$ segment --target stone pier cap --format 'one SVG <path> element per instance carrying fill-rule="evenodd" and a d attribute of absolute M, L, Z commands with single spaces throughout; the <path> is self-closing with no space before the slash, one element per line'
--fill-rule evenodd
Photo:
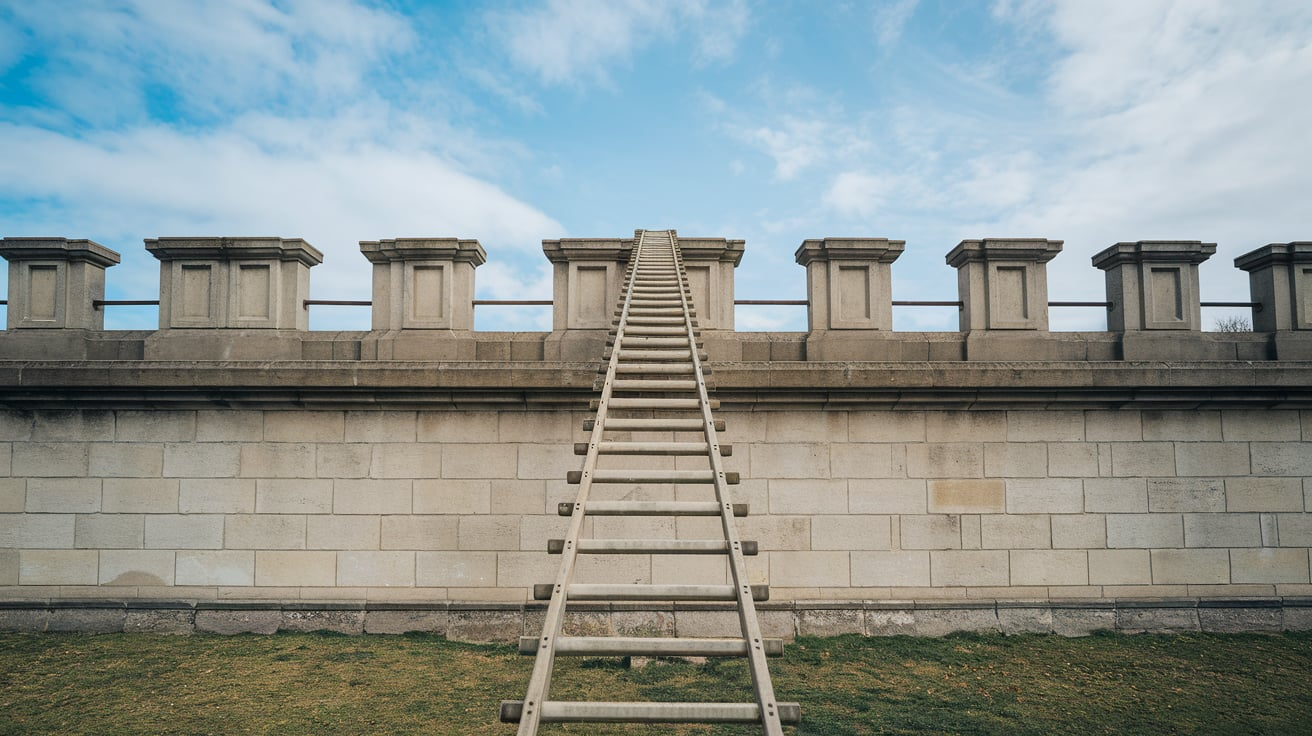
<path fill-rule="evenodd" d="M 236 258 L 244 260 L 272 259 L 298 262 L 310 267 L 322 263 L 324 254 L 303 239 L 259 236 L 244 237 L 169 237 L 149 238 L 144 240 L 146 249 L 161 260 L 198 259 L 210 259 L 229 260 Z"/>
<path fill-rule="evenodd" d="M 106 268 L 120 263 L 120 254 L 91 240 L 85 239 L 69 239 L 61 237 L 5 237 L 0 243 L 0 256 L 9 261 L 44 259 L 84 262 Z"/>

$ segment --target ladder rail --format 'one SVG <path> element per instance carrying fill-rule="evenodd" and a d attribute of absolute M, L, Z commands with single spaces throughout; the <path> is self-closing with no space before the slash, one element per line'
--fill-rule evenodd
<path fill-rule="evenodd" d="M 605 430 L 605 422 L 617 371 L 626 320 L 633 294 L 634 278 L 643 244 L 639 239 L 631 257 L 631 268 L 626 281 L 625 298 L 615 337 L 615 346 L 609 360 L 587 454 L 585 458 L 579 489 L 562 551 L 562 558 L 553 591 L 544 620 L 543 631 L 520 715 L 518 736 L 535 736 L 542 719 L 542 705 L 548 697 L 555 656 L 555 641 L 561 634 L 567 605 L 568 593 L 572 581 L 578 553 L 576 541 L 580 538 L 585 516 L 587 502 L 600 455 L 599 451 Z"/>

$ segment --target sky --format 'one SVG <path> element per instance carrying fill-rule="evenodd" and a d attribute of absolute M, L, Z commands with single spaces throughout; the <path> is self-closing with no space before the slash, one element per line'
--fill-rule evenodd
<path fill-rule="evenodd" d="M 158 296 L 158 265 L 141 241 L 160 236 L 272 235 L 304 238 L 326 255 L 310 274 L 313 299 L 369 299 L 370 281 L 358 241 L 400 237 L 477 237 L 489 255 L 475 275 L 480 299 L 551 298 L 543 238 L 630 236 L 635 228 L 674 228 L 684 235 L 745 239 L 747 251 L 735 278 L 737 299 L 805 299 L 804 272 L 792 255 L 804 238 L 864 236 L 906 240 L 906 251 L 892 267 L 895 300 L 956 300 L 956 277 L 943 256 L 963 238 L 1038 237 L 1064 240 L 1064 251 L 1047 265 L 1051 300 L 1102 300 L 1105 282 L 1089 257 L 1115 242 L 1156 239 L 1215 241 L 1218 252 L 1200 268 L 1204 301 L 1248 301 L 1247 276 L 1233 267 L 1233 257 L 1269 243 L 1312 239 L 1312 4 L 1304 0 L 881 0 L 872 2 L 757 0 L 509 0 L 435 2 L 397 0 L 0 0 L 0 235 L 89 238 L 123 255 L 107 273 L 108 299 L 150 299 Z M 477 329 L 549 330 L 548 308 L 479 307 Z M 804 307 L 739 307 L 738 329 L 805 330 Z M 897 330 L 956 330 L 955 309 L 898 307 Z M 368 309 L 313 307 L 311 329 L 368 329 Z M 1104 330 L 1099 309 L 1054 309 L 1053 330 Z M 110 308 L 110 329 L 153 329 L 154 309 Z M 1205 309 L 1205 325 L 1228 313 Z"/>

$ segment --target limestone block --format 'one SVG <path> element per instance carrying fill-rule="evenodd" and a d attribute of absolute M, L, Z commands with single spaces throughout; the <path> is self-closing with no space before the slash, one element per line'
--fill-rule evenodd
<path fill-rule="evenodd" d="M 839 636 L 845 634 L 865 634 L 864 613 L 859 607 L 853 607 L 849 604 L 843 607 L 821 608 L 801 608 L 797 614 L 797 624 L 798 634 L 804 636 Z"/>
<path fill-rule="evenodd" d="M 847 497 L 847 482 L 843 480 L 781 480 L 772 478 L 769 482 L 769 513 L 774 514 L 842 514 L 848 512 Z"/>
<path fill-rule="evenodd" d="M 414 586 L 416 579 L 416 553 L 412 551 L 342 551 L 337 553 L 337 586 L 376 587 Z"/>
<path fill-rule="evenodd" d="M 120 410 L 115 413 L 115 439 L 118 443 L 133 442 L 177 442 L 194 440 L 196 431 L 196 411 L 144 410 Z"/>
<path fill-rule="evenodd" d="M 1099 469 L 1097 446 L 1093 444 L 1064 442 L 1047 444 L 1048 475 L 1052 477 L 1097 477 Z"/>
<path fill-rule="evenodd" d="M 102 605 L 91 605 L 66 608 L 58 607 L 51 610 L 46 629 L 47 632 L 70 632 L 98 634 L 123 632 L 127 611 L 121 604 L 106 603 Z"/>
<path fill-rule="evenodd" d="M 726 558 L 679 555 L 650 555 L 650 579 L 653 584 L 724 584 L 732 582 Z"/>
<path fill-rule="evenodd" d="M 221 549 L 224 545 L 224 517 L 220 515 L 195 515 L 151 514 L 145 516 L 144 529 L 144 542 L 147 549 Z"/>
<path fill-rule="evenodd" d="M 463 516 L 459 518 L 458 535 L 458 549 L 463 550 L 519 550 L 520 517 L 511 515 L 488 515 L 486 516 Z"/>
<path fill-rule="evenodd" d="M 283 550 L 297 550 L 305 548 L 306 534 L 306 517 L 302 515 L 230 515 L 225 518 L 225 549 Z"/>
<path fill-rule="evenodd" d="M 930 556 L 928 551 L 859 551 L 851 553 L 851 585 L 861 587 L 928 587 L 930 583 Z"/>
<path fill-rule="evenodd" d="M 1087 551 L 1082 550 L 1029 550 L 1015 549 L 1010 552 L 1011 585 L 1027 586 L 1084 585 L 1089 584 L 1088 559 Z"/>
<path fill-rule="evenodd" d="M 60 410 L 39 410 L 35 412 L 31 438 L 35 442 L 111 441 L 114 437 L 114 413 L 110 411 L 96 410 Z"/>
<path fill-rule="evenodd" d="M 662 636 L 669 637 L 674 636 L 675 626 L 674 611 L 654 610 L 613 610 L 611 614 L 611 623 L 615 636 L 646 636 L 655 637 Z"/>
<path fill-rule="evenodd" d="M 796 443 L 843 442 L 848 440 L 847 428 L 848 424 L 848 415 L 844 412 L 831 412 L 774 411 L 765 413 L 767 424 L 765 442 L 770 443 Z"/>
<path fill-rule="evenodd" d="M 526 515 L 521 518 L 520 538 L 519 549 L 525 551 L 533 551 L 546 552 L 548 540 L 565 538 L 571 517 L 563 517 L 555 515 Z M 722 536 L 717 526 L 715 536 Z"/>
<path fill-rule="evenodd" d="M 256 481 L 256 512 L 267 514 L 322 514 L 331 513 L 333 509 L 334 481 L 327 479 L 269 479 L 261 478 Z"/>
<path fill-rule="evenodd" d="M 163 446 L 159 444 L 125 443 L 93 443 L 88 446 L 89 458 L 89 475 L 98 477 L 158 478 L 161 474 L 163 459 Z"/>
<path fill-rule="evenodd" d="M 475 643 L 513 643 L 523 633 L 522 620 L 522 612 L 515 610 L 482 610 L 470 611 L 452 610 L 449 614 L 447 636 L 450 640 Z"/>
<path fill-rule="evenodd" d="M 1084 496 L 1085 510 L 1089 512 L 1110 513 L 1142 513 L 1148 511 L 1147 484 L 1144 479 L 1134 478 L 1117 479 L 1107 478 L 1091 479 L 1084 480 Z"/>
<path fill-rule="evenodd" d="M 306 518 L 306 549 L 359 550 L 378 550 L 380 546 L 381 522 L 379 516 L 359 516 L 313 515 Z M 388 517 L 407 519 L 414 517 Z"/>
<path fill-rule="evenodd" d="M 645 555 L 623 555 L 610 557 L 599 555 L 584 555 L 579 557 L 575 572 L 575 581 L 582 583 L 614 583 L 647 584 L 652 583 L 650 559 Z M 555 573 L 537 582 L 550 582 L 555 580 Z M 558 561 L 553 557 L 552 561 L 558 568 Z"/>
<path fill-rule="evenodd" d="M 416 550 L 455 550 L 458 546 L 458 536 L 459 520 L 456 516 L 383 516 L 381 526 L 381 549 Z"/>
<path fill-rule="evenodd" d="M 1089 583 L 1093 585 L 1149 585 L 1152 581 L 1152 571 L 1149 551 L 1145 549 L 1092 549 L 1087 552 L 1088 557 Z"/>
<path fill-rule="evenodd" d="M 865 610 L 865 631 L 868 636 L 913 636 L 917 633 L 914 613 L 909 602 L 903 608 L 869 609 Z M 926 581 L 928 576 L 927 559 L 926 560 Z"/>
<path fill-rule="evenodd" d="M 1143 431 L 1143 439 L 1147 441 L 1182 441 L 1186 442 L 1207 441 L 1218 441 L 1222 440 L 1221 412 L 1202 410 L 1149 410 L 1142 413 Z"/>
<path fill-rule="evenodd" d="M 1282 631 L 1305 631 L 1312 630 L 1312 608 L 1305 605 L 1294 606 L 1286 604 L 1282 612 Z"/>
<path fill-rule="evenodd" d="M 1052 547 L 1051 523 L 1048 515 L 999 515 L 991 514 L 980 517 L 981 546 L 985 549 L 1044 549 Z"/>
<path fill-rule="evenodd" d="M 1184 546 L 1183 520 L 1179 514 L 1110 514 L 1106 516 L 1107 532 L 1107 547 L 1112 548 L 1176 548 Z"/>
<path fill-rule="evenodd" d="M 9 608 L 0 611 L 0 631 L 18 633 L 41 633 L 46 631 L 50 615 L 49 610 L 44 608 L 18 609 Z"/>
<path fill-rule="evenodd" d="M 429 573 L 434 576 L 477 574 L 486 580 L 479 585 L 498 586 L 503 589 L 519 589 L 530 595 L 532 585 L 554 582 L 559 568 L 559 558 L 536 551 L 532 552 L 484 552 L 434 553 L 435 566 Z M 421 565 L 428 553 L 420 553 Z M 434 581 L 446 578 L 434 577 Z M 467 563 L 468 569 L 460 566 Z"/>
<path fill-rule="evenodd" d="M 178 512 L 179 481 L 175 479 L 111 479 L 103 481 L 103 488 L 101 510 L 106 513 L 174 513 Z"/>
<path fill-rule="evenodd" d="M 1059 549 L 1094 549 L 1106 547 L 1106 517 L 1099 514 L 1073 514 L 1071 515 L 1055 515 L 1051 517 L 1052 547 Z"/>
<path fill-rule="evenodd" d="M 734 612 L 726 610 L 713 610 L 700 606 L 686 605 L 675 609 L 675 634 L 681 637 L 722 637 L 741 636 L 741 627 Z"/>
<path fill-rule="evenodd" d="M 1223 439 L 1228 442 L 1265 441 L 1300 441 L 1300 421 L 1299 412 L 1292 410 L 1264 409 L 1227 409 L 1221 413 Z"/>
<path fill-rule="evenodd" d="M 1149 479 L 1147 483 L 1149 510 L 1153 512 L 1221 512 L 1225 510 L 1224 483 L 1218 479 Z"/>
<path fill-rule="evenodd" d="M 1005 481 L 999 479 L 962 479 L 958 480 L 928 480 L 928 512 L 938 514 L 983 513 L 998 513 L 1004 510 L 1006 493 Z"/>
<path fill-rule="evenodd" d="M 315 474 L 315 446 L 311 444 L 289 443 L 265 444 L 240 444 L 240 476 L 262 478 L 312 478 Z"/>
<path fill-rule="evenodd" d="M 241 449 L 244 446 L 213 443 L 185 443 L 183 444 L 166 444 L 164 448 L 163 475 L 167 477 L 209 478 L 236 477 L 242 468 Z M 247 473 L 247 477 L 261 475 L 258 473 Z"/>
<path fill-rule="evenodd" d="M 1252 473 L 1256 475 L 1277 476 L 1312 476 L 1312 455 L 1307 444 L 1290 442 L 1283 443 L 1253 442 L 1251 446 Z"/>
<path fill-rule="evenodd" d="M 2 514 L 0 518 L 0 548 L 15 548 L 37 549 L 46 548 L 58 549 L 74 547 L 76 519 L 87 517 L 68 514 Z"/>
<path fill-rule="evenodd" d="M 1142 477 L 1146 476 L 1173 477 L 1175 472 L 1174 444 L 1167 442 L 1144 442 L 1140 443 L 1112 443 L 1112 475 L 1119 477 Z"/>
<path fill-rule="evenodd" d="M 982 445 L 975 443 L 929 443 L 906 446 L 907 475 L 916 478 L 977 478 L 983 476 L 983 456 Z"/>
<path fill-rule="evenodd" d="M 1116 612 L 1116 629 L 1118 633 L 1131 634 L 1168 634 L 1200 631 L 1197 609 L 1192 607 L 1163 605 L 1130 606 L 1122 602 Z"/>
<path fill-rule="evenodd" d="M 0 513 L 18 513 L 23 511 L 25 507 L 26 487 L 26 479 L 18 478 L 0 478 Z"/>
<path fill-rule="evenodd" d="M 1036 478 L 1048 476 L 1048 466 L 1047 447 L 1041 443 L 985 443 L 984 448 L 985 475 L 992 477 L 1029 477 Z"/>
<path fill-rule="evenodd" d="M 138 549 L 144 547 L 144 516 L 139 514 L 89 514 L 76 516 L 75 541 L 73 545 L 65 544 L 56 533 L 42 536 L 57 543 L 51 546 L 65 547 L 73 546 L 84 549 Z M 36 520 L 60 519 L 55 516 L 34 516 L 29 518 Z M 13 546 L 30 547 L 43 545 L 19 544 Z M 0 540 L 5 536 L 0 531 Z M 0 541 L 0 546 L 7 546 Z"/>
<path fill-rule="evenodd" d="M 1153 583 L 1157 585 L 1184 584 L 1223 584 L 1231 582 L 1229 552 L 1223 549 L 1158 549 L 1150 551 L 1151 559 Z"/>
<path fill-rule="evenodd" d="M 1013 514 L 1056 513 L 1078 513 L 1083 511 L 1083 483 L 1078 479 L 1006 479 L 1006 512 Z"/>
<path fill-rule="evenodd" d="M 582 437 L 578 422 L 573 415 L 560 412 L 522 411 L 505 411 L 497 415 L 498 438 L 501 442 L 516 443 L 563 443 L 572 442 Z"/>
<path fill-rule="evenodd" d="M 1010 442 L 1079 442 L 1085 439 L 1085 423 L 1084 412 L 1076 410 L 1028 410 L 1006 412 L 1006 439 Z"/>
<path fill-rule="evenodd" d="M 899 479 L 857 480 L 848 481 L 848 505 L 851 513 L 866 514 L 922 514 L 927 512 L 927 494 L 926 481 L 921 479 Z"/>
<path fill-rule="evenodd" d="M 19 585 L 98 585 L 99 553 L 94 550 L 24 550 L 20 552 Z"/>
<path fill-rule="evenodd" d="M 320 478 L 362 478 L 370 476 L 371 466 L 373 458 L 374 446 L 370 444 L 321 444 L 316 447 L 316 475 Z"/>
<path fill-rule="evenodd" d="M 184 635 L 192 633 L 194 626 L 194 611 L 184 604 L 180 604 L 173 608 L 151 608 L 143 609 L 129 608 L 126 612 L 123 628 L 124 633 L 139 633 Z"/>
<path fill-rule="evenodd" d="M 899 530 L 900 547 L 904 550 L 926 549 L 931 550 L 961 549 L 961 517 L 957 515 L 926 515 L 924 516 L 901 516 Z"/>
<path fill-rule="evenodd" d="M 921 636 L 944 636 L 956 632 L 975 632 L 980 633 L 1001 631 L 996 609 L 992 604 L 966 607 L 969 604 L 961 603 L 953 607 L 953 604 L 945 604 L 931 608 L 923 608 L 918 605 L 913 614 L 916 624 L 916 635 Z"/>
<path fill-rule="evenodd" d="M 899 443 L 924 442 L 926 437 L 926 416 L 924 412 L 916 411 L 853 411 L 848 413 L 848 439 L 852 442 L 892 442 Z"/>
<path fill-rule="evenodd" d="M 1312 547 L 1312 514 L 1300 513 L 1296 514 L 1277 514 L 1278 537 L 1281 547 Z"/>
<path fill-rule="evenodd" d="M 101 510 L 101 480 L 94 478 L 31 478 L 27 481 L 26 504 L 25 510 L 29 513 L 93 513 Z"/>
<path fill-rule="evenodd" d="M 243 410 L 201 410 L 196 413 L 195 438 L 197 442 L 243 442 L 259 441 L 263 439 L 264 425 L 263 412 Z"/>
<path fill-rule="evenodd" d="M 292 442 L 296 443 L 319 442 L 342 442 L 344 438 L 344 413 L 339 411 L 268 411 L 264 412 L 264 442 Z"/>
<path fill-rule="evenodd" d="M 182 550 L 176 554 L 176 574 L 175 583 L 180 586 L 254 586 L 255 553 L 251 551 L 206 551 Z"/>
<path fill-rule="evenodd" d="M 350 635 L 363 633 L 365 611 L 361 610 L 313 610 L 283 609 L 279 626 L 279 631 L 306 632 L 324 631 Z"/>
<path fill-rule="evenodd" d="M 862 444 L 835 444 L 830 446 L 830 474 L 836 478 L 880 478 L 889 477 L 891 473 L 890 446 L 881 444 Z"/>
<path fill-rule="evenodd" d="M 1056 607 L 1051 610 L 1053 634 L 1068 637 L 1076 637 L 1087 636 L 1099 631 L 1114 631 L 1116 626 L 1116 612 L 1111 606 L 1104 608 L 1090 608 L 1078 607 L 1072 608 Z"/>
<path fill-rule="evenodd" d="M 1262 545 L 1260 520 L 1258 514 L 1183 514 L 1185 541 L 1185 547 L 1257 547 Z"/>
<path fill-rule="evenodd" d="M 31 478 L 44 477 L 71 477 L 80 478 L 88 475 L 89 461 L 89 449 L 85 443 L 59 443 L 33 442 L 15 445 L 12 449 L 11 472 L 14 476 Z"/>
<path fill-rule="evenodd" d="M 984 586 L 1004 586 L 1009 585 L 1008 554 L 1005 550 L 985 551 L 970 550 L 966 551 L 931 551 L 930 556 L 932 585 L 936 587 L 951 586 L 979 587 Z"/>
<path fill-rule="evenodd" d="M 1137 441 L 1143 439 L 1142 412 L 1130 410 L 1087 410 L 1085 414 L 1085 436 L 1088 441 L 1114 442 L 1119 441 Z"/>
<path fill-rule="evenodd" d="M 168 586 L 174 584 L 175 564 L 175 555 L 174 551 L 150 550 L 102 550 L 99 554 L 99 566 L 98 581 L 99 585 L 120 586 Z"/>
<path fill-rule="evenodd" d="M 255 509 L 256 481 L 252 479 L 197 479 L 185 478 L 180 481 L 178 496 L 178 511 L 182 513 L 227 513 L 234 514 L 253 513 Z"/>
<path fill-rule="evenodd" d="M 1249 477 L 1247 478 L 1226 478 L 1224 483 L 1226 510 L 1233 512 L 1298 512 L 1304 510 L 1304 496 L 1301 478 L 1265 478 Z"/>
<path fill-rule="evenodd" d="M 829 446 L 821 444 L 773 444 L 754 444 L 749 446 L 752 474 L 756 477 L 775 479 L 817 479 L 828 478 L 830 473 Z"/>
<path fill-rule="evenodd" d="M 423 479 L 414 481 L 414 512 L 425 514 L 485 514 L 490 512 L 491 482 L 483 480 Z M 534 509 L 519 509 L 519 511 L 541 511 L 541 503 Z"/>
<path fill-rule="evenodd" d="M 468 552 L 422 551 L 415 553 L 415 584 L 420 586 L 481 588 L 498 586 L 498 571 L 497 552 Z M 512 585 L 508 581 L 501 585 Z"/>
<path fill-rule="evenodd" d="M 1176 444 L 1175 452 L 1178 474 L 1182 476 L 1240 476 L 1249 474 L 1249 449 L 1246 443 L 1224 443 L 1182 442 Z"/>
<path fill-rule="evenodd" d="M 281 612 L 277 610 L 197 610 L 195 617 L 196 632 L 229 635 L 248 633 L 269 635 L 277 631 L 281 621 Z"/>
<path fill-rule="evenodd" d="M 889 550 L 891 545 L 890 528 L 890 516 L 828 516 L 818 515 L 812 519 L 812 531 L 811 550 Z"/>
<path fill-rule="evenodd" d="M 770 558 L 771 584 L 783 587 L 846 587 L 850 585 L 850 574 L 849 553 L 840 551 L 771 551 Z"/>
<path fill-rule="evenodd" d="M 569 471 L 579 470 L 582 465 L 582 459 L 573 454 L 572 444 L 520 444 L 517 449 L 517 464 L 516 477 L 527 480 L 536 479 L 544 480 L 565 478 Z M 637 467 L 627 463 L 624 467 Z M 704 458 L 701 467 L 706 467 Z"/>
<path fill-rule="evenodd" d="M 35 420 L 35 413 L 31 411 L 7 409 L 0 411 L 0 440 L 9 441 L 30 441 Z"/>
<path fill-rule="evenodd" d="M 449 613 L 444 610 L 370 610 L 365 612 L 364 631 L 368 634 L 388 634 L 395 635 L 411 633 L 424 633 L 445 635 L 449 622 Z"/>
<path fill-rule="evenodd" d="M 442 450 L 438 445 L 423 443 L 379 443 L 373 445 L 372 457 L 369 473 L 369 477 L 384 479 L 408 479 L 437 478 L 442 476 Z"/>
<path fill-rule="evenodd" d="M 516 478 L 518 470 L 518 446 L 511 444 L 489 444 L 471 452 L 469 448 L 449 444 L 442 447 L 441 469 L 443 478 L 475 478 L 479 479 L 498 478 Z"/>
<path fill-rule="evenodd" d="M 417 440 L 417 413 L 405 411 L 346 411 L 344 417 L 344 438 L 346 443 L 410 443 Z"/>
<path fill-rule="evenodd" d="M 1043 603 L 1027 604 L 1019 602 L 1000 603 L 997 608 L 998 624 L 1005 635 L 1034 634 L 1053 634 L 1053 610 Z"/>
<path fill-rule="evenodd" d="M 539 480 L 517 480 L 499 479 L 490 482 L 490 492 L 487 512 L 497 514 L 550 512 L 546 505 L 546 482 Z M 415 503 L 418 510 L 420 503 L 420 485 L 417 481 L 415 490 L 416 496 Z M 479 513 L 476 506 L 470 505 L 468 513 Z M 741 494 L 735 493 L 736 499 Z"/>
<path fill-rule="evenodd" d="M 499 424 L 499 413 L 490 411 L 483 412 L 473 411 L 428 411 L 418 413 L 417 439 L 421 442 L 446 443 L 480 443 L 489 444 L 498 442 Z"/>
<path fill-rule="evenodd" d="M 926 442 L 933 443 L 979 442 L 994 441 L 1007 436 L 1007 412 L 999 411 L 941 411 L 925 414 Z M 898 439 L 893 441 L 908 441 Z"/>
<path fill-rule="evenodd" d="M 728 442 L 736 445 L 744 445 L 756 442 L 764 442 L 766 438 L 767 426 L 767 412 L 741 412 L 731 411 L 731 407 L 725 407 L 726 411 L 721 416 L 725 416 L 726 430 L 721 436 L 722 441 Z"/>
<path fill-rule="evenodd" d="M 741 539 L 757 541 L 762 550 L 805 550 L 810 548 L 812 516 L 782 516 L 772 515 L 752 515 L 737 520 L 739 535 Z"/>
<path fill-rule="evenodd" d="M 963 515 L 961 518 L 961 548 L 966 549 L 982 549 L 981 516 L 977 515 Z"/>
<path fill-rule="evenodd" d="M 283 551 L 264 550 L 255 552 L 255 586 L 313 587 L 331 587 L 336 585 L 336 563 L 337 553 L 330 551 Z"/>
<path fill-rule="evenodd" d="M 1231 583 L 1309 583 L 1309 559 L 1306 549 L 1263 549 L 1235 549 L 1230 551 Z"/>
<path fill-rule="evenodd" d="M 412 512 L 412 483 L 408 480 L 338 479 L 333 480 L 333 514 L 407 514 Z"/>
<path fill-rule="evenodd" d="M 1214 633 L 1232 633 L 1277 632 L 1282 630 L 1282 611 L 1277 605 L 1263 605 L 1266 601 L 1200 601 L 1198 612 L 1200 628 L 1203 632 Z M 1224 605 L 1209 605 L 1217 602 Z"/>

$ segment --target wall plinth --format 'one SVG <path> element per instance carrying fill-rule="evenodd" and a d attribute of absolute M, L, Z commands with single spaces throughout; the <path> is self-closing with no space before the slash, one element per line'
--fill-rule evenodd
<path fill-rule="evenodd" d="M 373 299 L 372 328 L 376 331 L 415 329 L 465 331 L 473 330 L 473 304 L 476 268 L 486 262 L 486 254 L 478 240 L 449 238 L 399 238 L 360 242 L 361 253 L 373 264 Z"/>
<path fill-rule="evenodd" d="M 1139 241 L 1118 243 L 1094 255 L 1091 260 L 1095 267 L 1105 271 L 1107 299 L 1112 304 L 1108 316 L 1108 329 L 1113 332 L 1169 330 L 1201 331 L 1201 323 L 1198 266 L 1216 252 L 1216 244 L 1197 241 Z"/>
<path fill-rule="evenodd" d="M 948 265 L 958 269 L 959 299 L 964 303 L 959 316 L 961 332 L 984 330 L 1031 330 L 1046 331 L 1048 327 L 1046 263 L 1061 252 L 1063 241 L 1042 239 L 983 239 L 962 241 L 945 256 Z"/>
<path fill-rule="evenodd" d="M 1253 329 L 1257 332 L 1269 332 L 1299 330 L 1312 330 L 1312 242 L 1271 243 L 1234 259 L 1235 266 L 1249 273 L 1251 300 L 1262 305 L 1262 309 L 1253 312 Z"/>

